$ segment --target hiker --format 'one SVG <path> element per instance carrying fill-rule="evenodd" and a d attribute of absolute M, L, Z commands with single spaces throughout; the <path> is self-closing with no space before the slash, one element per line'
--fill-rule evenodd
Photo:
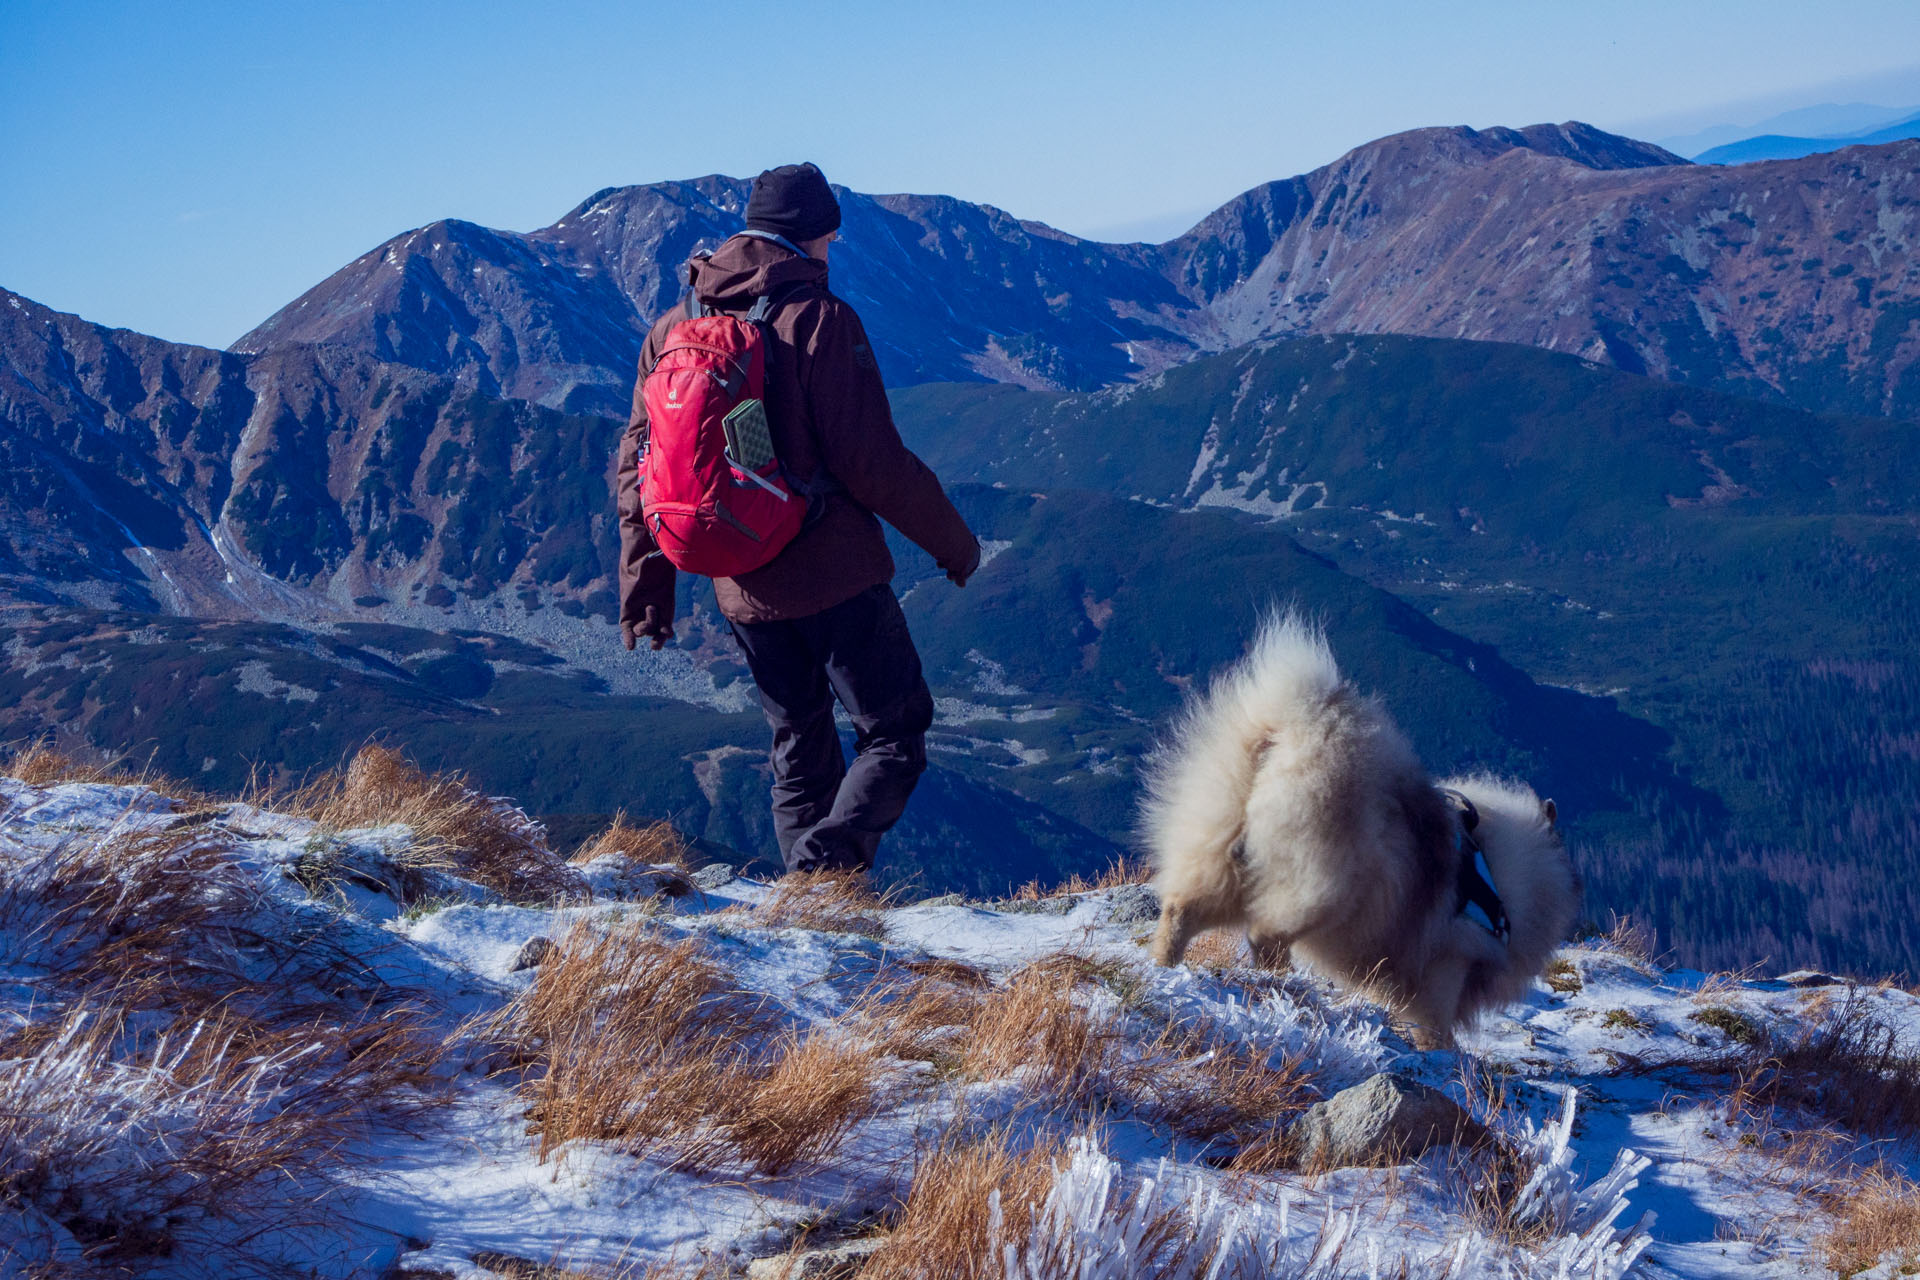
<path fill-rule="evenodd" d="M 703 563 L 724 566 L 735 551 L 750 560 L 789 531 L 753 528 L 749 510 L 798 523 L 798 531 L 765 563 L 742 572 L 711 568 L 715 595 L 749 667 L 772 732 L 772 813 L 778 845 L 788 871 L 867 871 L 883 834 L 896 824 L 923 769 L 934 704 L 891 582 L 895 569 L 878 520 L 884 519 L 930 554 L 952 582 L 963 587 L 980 563 L 981 547 L 929 468 L 904 445 L 893 422 L 873 350 L 855 310 L 828 290 L 828 254 L 842 221 L 839 203 L 818 167 L 802 163 L 766 170 L 753 183 L 743 231 L 687 264 L 688 298 L 652 326 L 642 350 L 631 417 L 618 452 L 621 632 L 629 651 L 643 638 L 657 651 L 674 633 L 676 563 L 688 568 L 728 539 Z M 720 397 L 727 449 L 704 502 L 665 502 L 675 456 L 666 446 L 669 420 L 682 431 L 681 398 Z M 753 360 L 730 348 L 749 328 L 702 315 L 750 320 L 764 340 L 764 428 L 751 398 L 734 404 L 736 372 L 751 380 Z M 833 720 L 836 697 L 855 725 L 855 759 L 848 767 Z M 649 374 L 660 445 L 650 456 Z M 668 366 L 700 370 L 683 381 Z"/>

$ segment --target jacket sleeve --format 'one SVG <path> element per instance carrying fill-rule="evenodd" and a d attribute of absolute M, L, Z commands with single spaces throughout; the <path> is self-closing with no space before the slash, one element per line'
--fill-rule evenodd
<path fill-rule="evenodd" d="M 643 347 L 629 420 L 617 450 L 615 488 L 620 534 L 619 585 L 620 621 L 640 631 L 649 605 L 657 609 L 656 618 L 669 626 L 673 618 L 676 578 L 675 568 L 658 549 L 646 526 L 640 500 L 638 457 L 649 429 L 642 394 L 644 372 L 654 360 L 658 344 L 655 334 L 650 333 Z"/>
<path fill-rule="evenodd" d="M 893 421 L 882 380 L 864 328 L 853 309 L 831 297 L 821 307 L 811 333 L 804 335 L 809 358 L 802 364 L 802 381 L 827 469 L 853 499 L 889 523 L 931 555 L 943 570 L 971 574 L 980 559 L 980 546 L 930 468 L 905 446 Z"/>

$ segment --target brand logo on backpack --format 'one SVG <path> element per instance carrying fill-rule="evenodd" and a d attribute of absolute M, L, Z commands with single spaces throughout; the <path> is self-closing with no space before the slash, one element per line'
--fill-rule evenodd
<path fill-rule="evenodd" d="M 713 577 L 733 577 L 768 563 L 799 531 L 807 514 L 807 499 L 789 484 L 774 450 L 764 408 L 766 340 L 763 324 L 770 305 L 763 297 L 745 319 L 705 312 L 696 299 L 689 301 L 689 317 L 671 327 L 658 359 L 645 376 L 641 393 L 648 417 L 648 440 L 639 461 L 642 508 L 660 551 L 678 568 Z"/>

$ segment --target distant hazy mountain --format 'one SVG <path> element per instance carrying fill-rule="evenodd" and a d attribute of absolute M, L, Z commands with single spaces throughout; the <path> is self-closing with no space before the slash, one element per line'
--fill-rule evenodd
<path fill-rule="evenodd" d="M 843 195 L 847 227 L 833 254 L 835 287 L 862 308 L 890 384 L 968 380 L 1084 390 L 1152 374 L 1200 355 L 1275 335 L 1383 332 L 1512 342 L 1583 355 L 1635 372 L 1853 412 L 1920 416 L 1920 378 L 1908 379 L 1920 338 L 1904 318 L 1920 301 L 1912 260 L 1920 219 L 1920 143 L 1793 160 L 1780 169 L 1691 166 L 1661 149 L 1575 124 L 1512 130 L 1423 129 L 1377 140 L 1312 173 L 1249 190 L 1166 244 L 1101 245 L 951 197 Z M 522 236 L 449 221 L 403 235 L 351 263 L 247 335 L 235 349 L 255 353 L 314 343 L 447 376 L 463 385 L 572 412 L 625 413 L 641 332 L 678 298 L 680 262 L 738 227 L 747 185 L 713 178 L 600 192 L 551 227 Z"/>
<path fill-rule="evenodd" d="M 1813 137 L 1776 134 L 1764 134 L 1706 150 L 1694 158 L 1702 164 L 1733 165 L 1769 160 L 1788 159 L 1835 151 L 1846 147 L 1881 144 L 1920 137 L 1920 113 L 1913 113 L 1891 124 L 1861 132 Z"/>
<path fill-rule="evenodd" d="M 1833 137 L 1874 130 L 1914 114 L 1916 107 L 1890 107 L 1857 102 L 1844 104 L 1824 103 L 1789 110 L 1746 125 L 1719 124 L 1693 133 L 1659 138 L 1656 144 L 1677 154 L 1697 159 L 1706 150 L 1768 134 L 1807 137 Z"/>

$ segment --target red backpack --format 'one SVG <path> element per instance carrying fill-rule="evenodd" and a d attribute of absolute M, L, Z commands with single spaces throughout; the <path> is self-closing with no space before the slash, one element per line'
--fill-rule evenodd
<path fill-rule="evenodd" d="M 674 324 L 642 386 L 649 431 L 639 459 L 641 507 L 655 543 L 676 568 L 712 577 L 735 577 L 770 562 L 799 532 L 807 515 L 809 494 L 788 476 L 774 452 L 763 405 L 767 340 L 763 327 L 771 306 L 771 298 L 759 297 L 745 319 L 708 312 L 695 295 L 688 298 L 688 318 Z"/>

